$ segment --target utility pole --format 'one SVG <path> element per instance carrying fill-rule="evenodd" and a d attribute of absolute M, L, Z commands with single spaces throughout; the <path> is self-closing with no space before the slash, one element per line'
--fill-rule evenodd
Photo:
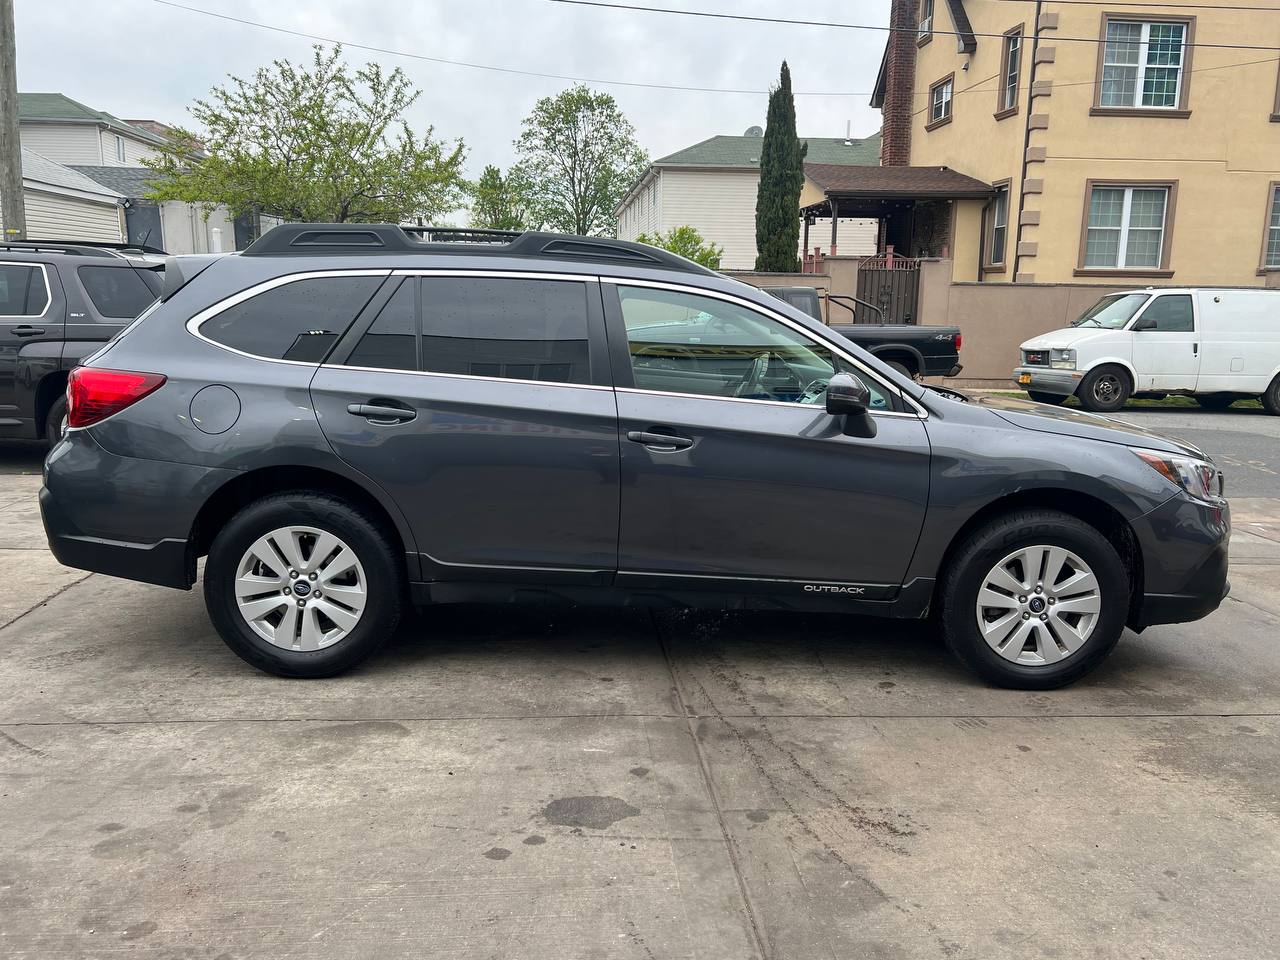
<path fill-rule="evenodd" d="M 23 195 L 15 53 L 14 0 L 0 0 L 0 215 L 3 221 L 3 240 L 24 240 L 26 236 L 26 225 Z"/>

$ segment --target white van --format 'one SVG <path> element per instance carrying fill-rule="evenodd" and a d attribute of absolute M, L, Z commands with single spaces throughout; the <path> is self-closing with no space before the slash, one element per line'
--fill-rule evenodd
<path fill-rule="evenodd" d="M 1022 343 L 1021 364 L 1014 372 L 1014 382 L 1036 401 L 1060 405 L 1073 394 L 1088 411 L 1107 412 L 1121 408 L 1130 396 L 1192 395 L 1205 408 L 1223 409 L 1236 399 L 1259 397 L 1269 413 L 1280 416 L 1280 290 L 1207 288 L 1147 289 L 1105 295 L 1068 328 L 1056 330 Z"/>

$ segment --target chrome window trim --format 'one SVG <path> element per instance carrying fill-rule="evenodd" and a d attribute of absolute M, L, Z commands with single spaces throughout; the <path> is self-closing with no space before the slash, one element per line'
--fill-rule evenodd
<path fill-rule="evenodd" d="M 570 388 L 603 391 L 612 391 L 614 387 L 595 384 L 582 384 L 559 381 L 546 381 L 467 374 L 388 368 L 379 368 L 324 362 L 319 365 L 322 369 L 349 370 L 385 374 L 394 374 L 452 379 L 456 379 L 553 387 Z"/>
<path fill-rule="evenodd" d="M 29 262 L 0 260 L 0 266 L 18 266 L 39 269 L 43 278 L 46 295 L 46 303 L 43 310 L 38 315 L 0 315 L 0 322 L 11 322 L 20 323 L 44 318 L 52 305 L 51 289 L 48 278 L 47 266 L 43 263 L 35 263 Z"/>
<path fill-rule="evenodd" d="M 929 414 L 926 408 L 895 386 L 884 381 L 864 364 L 832 340 L 768 307 L 735 295 L 700 287 L 668 282 L 606 276 L 600 276 L 601 282 L 621 286 L 633 286 L 663 289 L 721 300 L 741 306 L 776 320 L 798 333 L 822 344 L 868 377 L 876 384 L 915 409 L 917 413 L 903 413 L 895 411 L 869 411 L 876 416 L 896 416 L 927 420 Z M 685 397 L 697 397 L 738 402 L 769 403 L 792 407 L 811 406 L 792 402 L 759 400 L 696 394 L 673 393 L 635 388 L 617 388 L 622 391 Z"/>
<path fill-rule="evenodd" d="M 310 362 L 268 357 L 243 351 L 218 342 L 202 334 L 199 329 L 201 325 L 215 316 L 260 294 L 279 287 L 303 280 L 357 276 L 386 277 L 392 274 L 391 268 L 350 268 L 336 270 L 312 271 L 282 275 L 259 283 L 221 300 L 194 315 L 185 325 L 188 333 L 200 340 L 229 353 L 265 362 L 314 368 L 320 365 L 318 361 Z"/>

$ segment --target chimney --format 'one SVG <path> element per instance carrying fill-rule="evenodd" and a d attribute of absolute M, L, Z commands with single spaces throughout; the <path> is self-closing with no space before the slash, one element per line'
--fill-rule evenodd
<path fill-rule="evenodd" d="M 885 54 L 881 160 L 882 166 L 905 166 L 910 164 L 911 137 L 918 23 L 918 0 L 891 0 L 890 28 Z"/>

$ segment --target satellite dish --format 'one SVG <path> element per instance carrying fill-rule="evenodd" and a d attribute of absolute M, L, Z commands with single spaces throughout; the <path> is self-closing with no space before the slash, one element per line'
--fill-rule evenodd
<path fill-rule="evenodd" d="M 751 137 L 763 137 L 764 131 L 762 127 L 753 125 L 744 132 L 744 136 Z"/>

